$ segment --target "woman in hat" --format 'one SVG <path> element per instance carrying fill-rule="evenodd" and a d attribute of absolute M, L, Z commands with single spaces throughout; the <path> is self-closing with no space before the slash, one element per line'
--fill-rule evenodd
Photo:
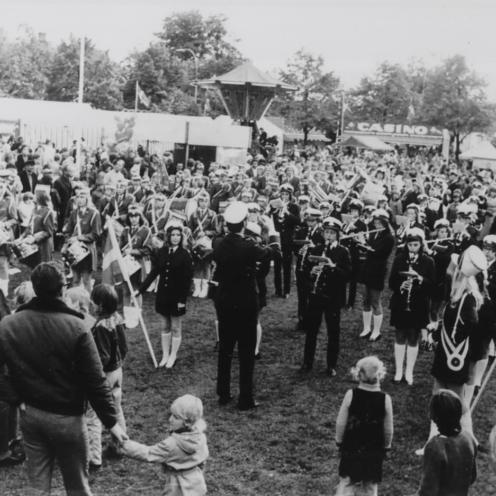
<path fill-rule="evenodd" d="M 192 257 L 184 247 L 185 242 L 183 228 L 179 223 L 170 223 L 165 230 L 165 243 L 152 257 L 152 269 L 140 286 L 137 295 L 142 294 L 158 276 L 159 278 L 155 306 L 156 312 L 164 317 L 164 329 L 161 334 L 161 342 L 163 354 L 158 367 L 172 368 L 175 364 L 182 337 L 182 319 L 186 312 L 186 303 L 191 283 L 192 273 Z"/>
<path fill-rule="evenodd" d="M 397 254 L 393 264 L 389 280 L 389 286 L 392 291 L 391 304 L 391 325 L 395 327 L 395 342 L 394 346 L 395 366 L 395 374 L 393 382 L 399 384 L 403 377 L 403 368 L 406 354 L 406 361 L 404 376 L 406 383 L 411 386 L 413 382 L 413 372 L 418 353 L 418 347 L 420 332 L 429 322 L 430 299 L 431 289 L 435 279 L 435 272 L 434 261 L 424 253 L 424 232 L 418 228 L 413 228 L 407 232 L 405 238 L 406 244 Z"/>
<path fill-rule="evenodd" d="M 384 282 L 387 270 L 387 262 L 394 246 L 394 240 L 389 223 L 389 216 L 387 212 L 383 210 L 375 210 L 372 216 L 373 230 L 376 231 L 369 234 L 365 244 L 360 245 L 366 252 L 366 256 L 360 281 L 364 284 L 365 290 L 363 302 L 363 323 L 364 327 L 360 337 L 363 338 L 368 338 L 372 341 L 376 341 L 380 338 L 383 315 L 381 297 L 384 286 Z"/>
<path fill-rule="evenodd" d="M 193 297 L 206 298 L 208 293 L 208 281 L 210 277 L 210 258 L 207 256 L 211 253 L 212 239 L 216 233 L 216 215 L 214 211 L 209 208 L 210 196 L 204 189 L 197 197 L 197 210 L 189 217 L 188 226 L 191 231 L 193 239 L 193 245 L 194 271 L 193 280 L 194 288 Z"/>

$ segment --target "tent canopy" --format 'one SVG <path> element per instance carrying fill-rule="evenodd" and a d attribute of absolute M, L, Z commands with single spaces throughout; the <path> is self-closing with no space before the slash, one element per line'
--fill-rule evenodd
<path fill-rule="evenodd" d="M 482 142 L 465 152 L 460 155 L 460 159 L 465 160 L 472 160 L 476 159 L 489 160 L 496 160 L 496 149 L 491 143 L 487 142 Z"/>
<path fill-rule="evenodd" d="M 378 138 L 374 136 L 365 136 L 353 135 L 344 139 L 340 144 L 340 146 L 345 146 L 363 148 L 375 151 L 392 151 L 393 149 L 391 146 L 385 143 Z"/>
<path fill-rule="evenodd" d="M 198 85 L 204 87 L 217 86 L 218 84 L 227 85 L 244 85 L 249 84 L 253 86 L 258 86 L 270 88 L 279 88 L 290 91 L 296 90 L 296 88 L 290 85 L 278 80 L 256 68 L 251 62 L 245 62 L 245 63 L 220 76 L 215 76 L 208 80 L 198 81 Z"/>

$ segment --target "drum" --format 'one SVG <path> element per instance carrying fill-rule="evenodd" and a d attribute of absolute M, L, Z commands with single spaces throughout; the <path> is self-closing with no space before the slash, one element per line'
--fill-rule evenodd
<path fill-rule="evenodd" d="M 27 262 L 29 257 L 31 257 L 37 253 L 38 253 L 39 249 L 38 245 L 34 242 L 33 244 L 24 242 L 20 241 L 22 242 L 15 243 L 13 246 L 14 251 L 19 260 L 23 263 Z"/>
<path fill-rule="evenodd" d="M 89 248 L 83 243 L 75 239 L 62 250 L 62 255 L 67 263 L 72 267 L 82 262 L 85 258 L 89 256 L 90 254 Z"/>
<path fill-rule="evenodd" d="M 129 255 L 123 257 L 124 264 L 126 268 L 128 276 L 130 277 L 141 269 L 141 265 L 133 256 Z"/>

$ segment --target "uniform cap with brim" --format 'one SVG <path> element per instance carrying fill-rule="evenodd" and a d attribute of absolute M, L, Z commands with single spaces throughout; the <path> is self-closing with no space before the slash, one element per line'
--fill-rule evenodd
<path fill-rule="evenodd" d="M 407 243 L 413 241 L 418 241 L 422 242 L 425 241 L 425 234 L 423 230 L 417 227 L 415 227 L 408 230 L 407 229 L 406 236 L 406 241 Z"/>
<path fill-rule="evenodd" d="M 313 208 L 309 208 L 305 211 L 305 215 L 307 218 L 318 219 L 322 218 L 322 213 L 320 210 Z"/>
<path fill-rule="evenodd" d="M 293 186 L 289 184 L 282 184 L 279 189 L 281 193 L 284 192 L 291 194 L 293 194 L 294 190 Z"/>
<path fill-rule="evenodd" d="M 481 249 L 474 245 L 470 245 L 459 257 L 451 260 L 456 263 L 459 271 L 466 277 L 474 276 L 487 269 L 488 263 L 487 259 Z"/>
<path fill-rule="evenodd" d="M 384 221 L 389 222 L 390 218 L 388 213 L 386 210 L 382 209 L 375 209 L 372 214 L 373 218 L 375 218 L 380 219 Z"/>
<path fill-rule="evenodd" d="M 434 229 L 445 228 L 450 228 L 450 222 L 446 219 L 438 219 L 434 224 Z"/>
<path fill-rule="evenodd" d="M 339 220 L 333 217 L 328 217 L 323 221 L 322 225 L 324 229 L 332 229 L 338 232 L 340 232 L 342 228 L 342 222 Z"/>
<path fill-rule="evenodd" d="M 417 214 L 420 210 L 419 205 L 414 203 L 412 203 L 406 206 L 406 210 L 411 209 L 412 209 L 416 210 Z"/>
<path fill-rule="evenodd" d="M 257 236 L 261 236 L 261 232 L 262 232 L 260 225 L 254 222 L 247 222 L 245 227 L 245 231 L 247 231 Z"/>
<path fill-rule="evenodd" d="M 496 235 L 488 235 L 483 238 L 483 247 L 486 248 L 487 248 L 493 251 L 496 251 Z"/>
<path fill-rule="evenodd" d="M 364 204 L 362 201 L 358 200 L 353 200 L 349 203 L 349 207 L 350 211 L 352 209 L 358 210 L 361 212 L 364 208 Z"/>
<path fill-rule="evenodd" d="M 259 212 L 261 211 L 261 207 L 257 204 L 259 203 L 251 202 L 247 204 L 248 212 Z"/>
<path fill-rule="evenodd" d="M 232 224 L 238 224 L 244 221 L 248 214 L 248 209 L 246 204 L 242 202 L 236 201 L 229 205 L 226 209 L 224 213 L 224 218 L 227 223 Z"/>
<path fill-rule="evenodd" d="M 302 195 L 298 197 L 298 203 L 309 203 L 310 201 L 310 197 L 307 195 Z"/>

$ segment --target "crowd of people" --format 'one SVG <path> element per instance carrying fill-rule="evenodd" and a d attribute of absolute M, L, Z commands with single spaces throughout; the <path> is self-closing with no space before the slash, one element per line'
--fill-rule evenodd
<path fill-rule="evenodd" d="M 166 494 L 199 495 L 206 491 L 201 469 L 208 456 L 201 400 L 188 395 L 175 401 L 171 408 L 170 437 L 152 447 L 128 440 L 121 403 L 123 362 L 127 352 L 125 323 L 118 310 L 149 291 L 156 291 L 155 311 L 162 317 L 160 367 L 172 370 L 180 354 L 183 318 L 197 297 L 214 299 L 218 356 L 217 393 L 220 407 L 231 402 L 231 364 L 236 343 L 240 364 L 238 408 L 243 411 L 257 408 L 253 380 L 256 359 L 262 352 L 263 307 L 270 309 L 266 280 L 272 273 L 276 298 L 287 298 L 295 290 L 298 303 L 296 328 L 306 333 L 300 373 L 305 376 L 313 369 L 319 330 L 324 319 L 327 334 L 326 375 L 336 381 L 340 351 L 341 312 L 361 311 L 363 328 L 356 338 L 375 342 L 382 338 L 384 287 L 391 288 L 391 325 L 395 330 L 393 383 L 399 388 L 413 386 L 419 348 L 433 351 L 431 433 L 424 449 L 424 472 L 419 495 L 466 494 L 473 479 L 477 444 L 471 424 L 471 408 L 477 402 L 485 374 L 491 369 L 496 333 L 496 184 L 492 171 L 472 169 L 471 165 L 443 159 L 436 150 L 397 151 L 380 155 L 337 148 L 294 148 L 290 153 L 272 157 L 251 156 L 242 164 L 203 163 L 192 158 L 180 165 L 171 154 L 153 155 L 140 148 L 122 153 L 86 148 L 83 142 L 62 150 L 48 141 L 32 148 L 14 137 L 0 144 L 0 289 L 4 299 L 14 293 L 8 282 L 13 266 L 23 264 L 31 269 L 31 282 L 16 290 L 15 314 L 11 315 L 6 303 L 0 327 L 0 365 L 7 369 L 0 391 L 9 425 L 0 436 L 0 465 L 22 462 L 22 450 L 14 450 L 16 410 L 20 407 L 22 432 L 31 486 L 49 494 L 52 464 L 58 460 L 68 494 L 90 494 L 86 467 L 96 470 L 102 465 L 102 427 L 110 429 L 116 441 L 110 449 L 145 461 L 163 463 L 169 476 Z M 358 361 L 355 373 L 359 385 L 345 394 L 336 424 L 336 441 L 341 452 L 339 495 L 377 494 L 384 455 L 393 441 L 393 405 L 390 397 L 379 390 L 385 367 L 375 356 Z M 129 285 L 108 271 L 105 257 L 110 225 L 124 258 Z M 435 492 L 442 487 L 455 487 L 458 492 Z"/>

